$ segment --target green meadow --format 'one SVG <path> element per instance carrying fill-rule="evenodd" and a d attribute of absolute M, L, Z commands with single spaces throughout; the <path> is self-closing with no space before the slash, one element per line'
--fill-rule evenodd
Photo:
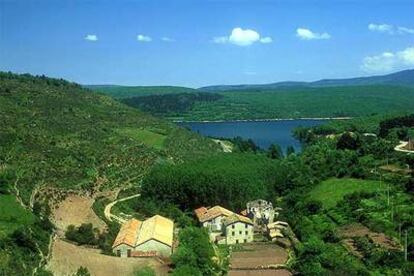
<path fill-rule="evenodd" d="M 356 192 L 374 192 L 382 189 L 380 181 L 366 180 L 347 178 L 338 179 L 336 178 L 332 178 L 322 182 L 313 188 L 309 194 L 309 200 L 317 200 L 322 202 L 323 207 L 328 209 L 334 207 L 339 201 L 343 199 L 345 195 L 350 194 Z"/>

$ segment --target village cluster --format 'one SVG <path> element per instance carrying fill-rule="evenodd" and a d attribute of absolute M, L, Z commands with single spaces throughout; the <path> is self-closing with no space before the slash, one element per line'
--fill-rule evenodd
<path fill-rule="evenodd" d="M 251 243 L 255 241 L 255 235 L 258 234 L 265 237 L 271 241 L 284 238 L 285 233 L 289 226 L 286 222 L 276 220 L 279 215 L 280 208 L 274 208 L 271 202 L 261 199 L 246 203 L 246 209 L 239 214 L 229 210 L 220 206 L 209 207 L 201 207 L 193 211 L 200 225 L 208 230 L 210 241 L 217 244 L 225 244 L 229 245 Z M 113 244 L 113 252 L 120 257 L 150 257 L 154 256 L 169 257 L 172 253 L 174 249 L 174 221 L 159 215 L 156 215 L 146 220 L 142 221 L 135 219 L 131 219 L 123 224 Z"/>

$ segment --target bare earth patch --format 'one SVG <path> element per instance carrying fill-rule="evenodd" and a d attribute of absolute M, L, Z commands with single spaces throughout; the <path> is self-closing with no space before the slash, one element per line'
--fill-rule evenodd
<path fill-rule="evenodd" d="M 58 234 L 62 234 L 62 231 L 65 231 L 68 226 L 72 224 L 78 226 L 84 223 L 92 223 L 94 227 L 98 228 L 101 232 L 107 229 L 106 224 L 93 212 L 92 205 L 94 201 L 92 198 L 78 195 L 69 195 L 63 201 L 59 203 L 57 207 L 52 210 L 52 220 L 58 230 Z"/>
<path fill-rule="evenodd" d="M 272 275 L 281 275 L 279 276 L 292 275 L 287 269 L 275 269 L 275 267 L 285 264 L 288 259 L 288 252 L 283 248 L 275 244 L 265 244 L 257 243 L 255 244 L 249 244 L 243 245 L 243 251 L 232 252 L 230 260 L 230 268 L 229 275 L 236 276 L 261 275 L 265 276 Z"/>
<path fill-rule="evenodd" d="M 52 253 L 52 257 L 47 266 L 48 269 L 54 272 L 54 275 L 64 276 L 69 275 L 73 275 L 77 270 L 81 266 L 87 267 L 92 276 L 133 275 L 134 271 L 145 266 L 153 267 L 158 275 L 167 275 L 168 271 L 168 267 L 160 263 L 154 259 L 122 258 L 109 256 L 100 254 L 99 250 L 77 246 L 57 238 L 53 244 Z"/>
<path fill-rule="evenodd" d="M 341 227 L 339 230 L 339 235 L 344 238 L 362 237 L 367 236 L 376 244 L 389 250 L 400 250 L 401 246 L 392 238 L 387 236 L 383 233 L 379 233 L 371 231 L 370 229 L 363 225 L 359 224 L 352 224 Z"/>

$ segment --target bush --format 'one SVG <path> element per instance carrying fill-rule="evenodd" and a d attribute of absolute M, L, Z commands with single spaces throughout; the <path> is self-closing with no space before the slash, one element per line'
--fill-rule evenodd
<path fill-rule="evenodd" d="M 82 224 L 81 226 L 77 227 L 73 225 L 69 225 L 65 234 L 65 237 L 69 240 L 73 241 L 79 244 L 80 245 L 86 244 L 91 245 L 97 245 L 98 243 L 97 233 L 97 229 L 94 229 L 92 224 L 90 223 L 88 224 Z"/>
<path fill-rule="evenodd" d="M 74 275 L 75 276 L 91 276 L 91 275 L 86 267 L 83 267 L 81 266 Z"/>
<path fill-rule="evenodd" d="M 213 257 L 215 256 L 214 250 L 210 242 L 209 237 L 205 229 L 194 227 L 189 227 L 182 230 L 179 235 L 179 245 L 176 251 L 172 256 L 172 261 L 177 271 L 174 275 L 210 275 L 219 269 L 213 261 Z M 195 272 L 195 274 L 184 274 L 184 272 L 190 272 L 188 271 Z"/>

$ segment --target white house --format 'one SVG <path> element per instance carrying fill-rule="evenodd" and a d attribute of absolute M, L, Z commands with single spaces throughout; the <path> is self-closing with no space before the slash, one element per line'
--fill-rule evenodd
<path fill-rule="evenodd" d="M 248 218 L 237 214 L 233 214 L 233 215 L 224 219 L 225 235 L 226 244 L 236 244 L 253 242 L 253 236 L 254 232 L 253 227 L 253 222 Z"/>
<path fill-rule="evenodd" d="M 220 206 L 215 206 L 211 208 L 202 207 L 195 210 L 196 216 L 202 226 L 208 229 L 209 235 L 212 242 L 231 244 L 250 242 L 253 242 L 253 222 L 249 218 L 236 214 L 233 212 Z"/>

